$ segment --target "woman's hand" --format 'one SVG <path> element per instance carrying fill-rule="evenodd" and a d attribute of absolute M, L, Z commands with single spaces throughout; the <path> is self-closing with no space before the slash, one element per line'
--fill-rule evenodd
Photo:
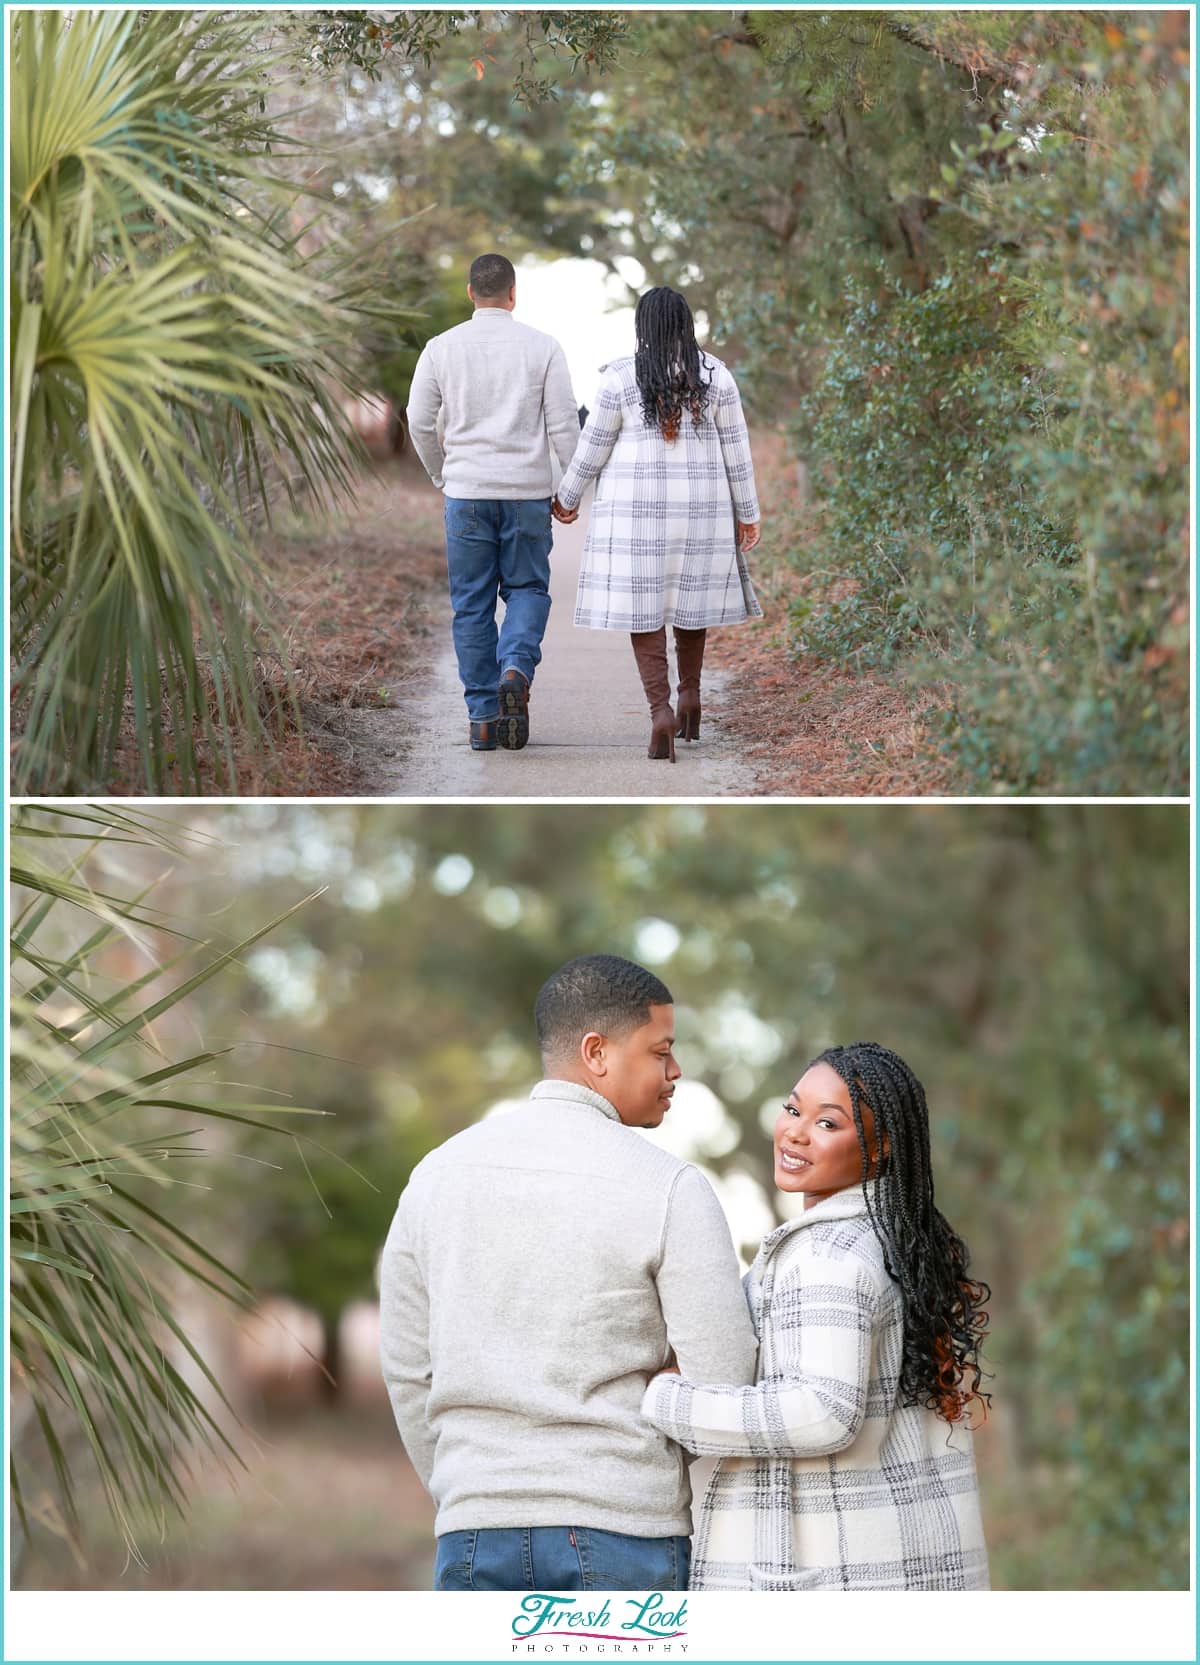
<path fill-rule="evenodd" d="M 761 521 L 749 523 L 738 521 L 737 526 L 737 545 L 740 551 L 746 552 L 752 549 L 758 544 L 761 534 Z"/>
<path fill-rule="evenodd" d="M 571 524 L 579 517 L 579 506 L 569 510 L 562 507 L 556 495 L 551 504 L 551 511 L 554 518 L 564 524 Z"/>

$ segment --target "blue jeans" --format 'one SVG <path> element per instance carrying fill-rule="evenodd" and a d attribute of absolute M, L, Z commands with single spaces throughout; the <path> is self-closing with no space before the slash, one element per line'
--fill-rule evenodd
<path fill-rule="evenodd" d="M 470 720 L 493 720 L 499 715 L 498 686 L 501 675 L 513 666 L 531 682 L 541 656 L 541 643 L 550 610 L 549 582 L 552 535 L 549 498 L 534 500 L 471 500 L 446 497 L 444 507 L 450 594 L 453 611 L 453 640 Z M 503 624 L 498 634 L 495 619 L 498 595 L 505 605 Z"/>
<path fill-rule="evenodd" d="M 687 1590 L 690 1567 L 690 1543 L 687 1537 L 644 1538 L 587 1528 L 567 1526 L 454 1531 L 437 1537 L 434 1590 L 548 1591 L 579 1590 Z"/>

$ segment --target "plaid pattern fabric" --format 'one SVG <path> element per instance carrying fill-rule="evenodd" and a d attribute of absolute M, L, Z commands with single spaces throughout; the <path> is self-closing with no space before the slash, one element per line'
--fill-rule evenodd
<path fill-rule="evenodd" d="M 867 1216 L 862 1186 L 838 1193 L 768 1235 L 745 1281 L 761 1344 L 759 1381 L 754 1387 L 701 1386 L 676 1376 L 660 1375 L 649 1384 L 642 1409 L 651 1422 L 693 1453 L 722 1456 L 703 1500 L 694 1549 L 691 1588 L 716 1590 L 937 1590 L 990 1588 L 970 1430 L 948 1425 L 930 1410 L 897 1405 L 903 1334 L 902 1304 Z"/>
<path fill-rule="evenodd" d="M 608 364 L 597 400 L 557 494 L 563 508 L 575 508 L 593 477 L 597 482 L 577 594 L 574 623 L 588 628 L 648 631 L 669 623 L 692 629 L 738 622 L 762 615 L 745 562 L 736 545 L 735 518 L 748 523 L 760 519 L 749 441 L 736 383 L 722 362 L 704 354 L 703 363 L 712 375 L 712 393 L 699 429 L 685 413 L 678 438 L 668 445 L 659 429 L 643 421 L 632 356 Z"/>

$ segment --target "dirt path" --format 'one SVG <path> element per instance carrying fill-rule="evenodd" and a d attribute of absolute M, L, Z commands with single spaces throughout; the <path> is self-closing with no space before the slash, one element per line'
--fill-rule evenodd
<path fill-rule="evenodd" d="M 531 706 L 531 743 L 521 752 L 472 753 L 452 644 L 440 497 L 412 455 L 378 464 L 360 478 L 354 499 L 330 518 L 303 510 L 283 514 L 261 542 L 274 622 L 286 638 L 286 656 L 264 649 L 259 665 L 261 706 L 274 726 L 269 748 L 235 735 L 238 795 L 273 797 L 636 799 L 778 797 L 932 796 L 960 789 L 932 739 L 945 719 L 948 690 L 910 687 L 796 655 L 797 624 L 827 583 L 819 517 L 804 509 L 781 435 L 768 431 L 754 440 L 769 511 L 762 544 L 750 560 L 765 618 L 710 634 L 704 672 L 702 740 L 678 747 L 676 765 L 647 759 L 648 713 L 626 634 L 576 629 L 571 618 L 590 501 L 573 527 L 556 527 L 551 579 L 553 605 Z M 103 790 L 114 796 L 142 796 L 145 787 L 130 706 L 119 752 Z M 203 797 L 231 791 L 222 761 L 198 734 Z M 285 656 L 297 702 L 289 705 Z"/>
<path fill-rule="evenodd" d="M 785 472 L 776 468 L 767 497 L 780 506 L 768 518 L 763 545 L 751 559 L 765 618 L 711 634 L 705 668 L 703 733 L 699 744 L 677 747 L 677 764 L 647 760 L 648 714 L 626 635 L 577 629 L 571 619 L 590 501 L 573 527 L 556 527 L 552 567 L 553 605 L 531 706 L 531 743 L 521 752 L 472 753 L 451 639 L 440 499 L 413 458 L 406 457 L 364 480 L 357 505 L 332 527 L 302 527 L 277 540 L 269 552 L 300 678 L 307 723 L 258 792 L 407 798 L 721 798 L 747 796 L 926 796 L 954 790 L 930 738 L 941 696 L 935 689 L 913 695 L 876 678 L 794 655 L 790 607 L 807 590 L 821 527 L 788 502 Z"/>
<path fill-rule="evenodd" d="M 522 752 L 476 753 L 469 748 L 466 711 L 445 615 L 440 639 L 432 633 L 429 673 L 400 691 L 394 711 L 363 713 L 363 722 L 383 741 L 376 778 L 364 790 L 386 796 L 454 797 L 655 798 L 749 795 L 758 791 L 756 770 L 746 762 L 742 748 L 721 721 L 730 673 L 716 670 L 706 680 L 702 739 L 696 744 L 678 746 L 676 765 L 646 758 L 650 717 L 625 633 L 581 630 L 571 622 L 589 503 L 579 521 L 570 527 L 556 526 L 552 565 L 552 609 L 531 704 L 531 739 Z"/>

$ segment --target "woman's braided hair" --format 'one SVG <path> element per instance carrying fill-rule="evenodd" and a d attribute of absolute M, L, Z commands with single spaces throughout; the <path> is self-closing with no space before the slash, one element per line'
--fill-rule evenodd
<path fill-rule="evenodd" d="M 711 393 L 711 373 L 704 379 L 701 353 L 696 341 L 692 311 L 683 295 L 666 286 L 649 289 L 639 298 L 635 313 L 635 373 L 642 406 L 643 418 L 647 426 L 660 428 L 664 439 L 671 444 L 678 435 L 685 405 L 695 426 L 699 427 Z"/>
<path fill-rule="evenodd" d="M 960 1420 L 974 1402 L 986 1416 L 992 1395 L 981 1389 L 980 1347 L 988 1324 L 989 1285 L 967 1278 L 968 1248 L 935 1206 L 925 1089 L 898 1054 L 872 1041 L 828 1048 L 814 1062 L 832 1066 L 848 1089 L 865 1172 L 874 1176 L 864 1187 L 871 1224 L 884 1252 L 885 1268 L 899 1286 L 903 1302 L 904 1336 L 899 1389 L 901 1404 L 931 1407 L 950 1423 Z M 864 1104 L 874 1113 L 876 1148 L 887 1152 L 873 1169 L 861 1114 Z"/>

